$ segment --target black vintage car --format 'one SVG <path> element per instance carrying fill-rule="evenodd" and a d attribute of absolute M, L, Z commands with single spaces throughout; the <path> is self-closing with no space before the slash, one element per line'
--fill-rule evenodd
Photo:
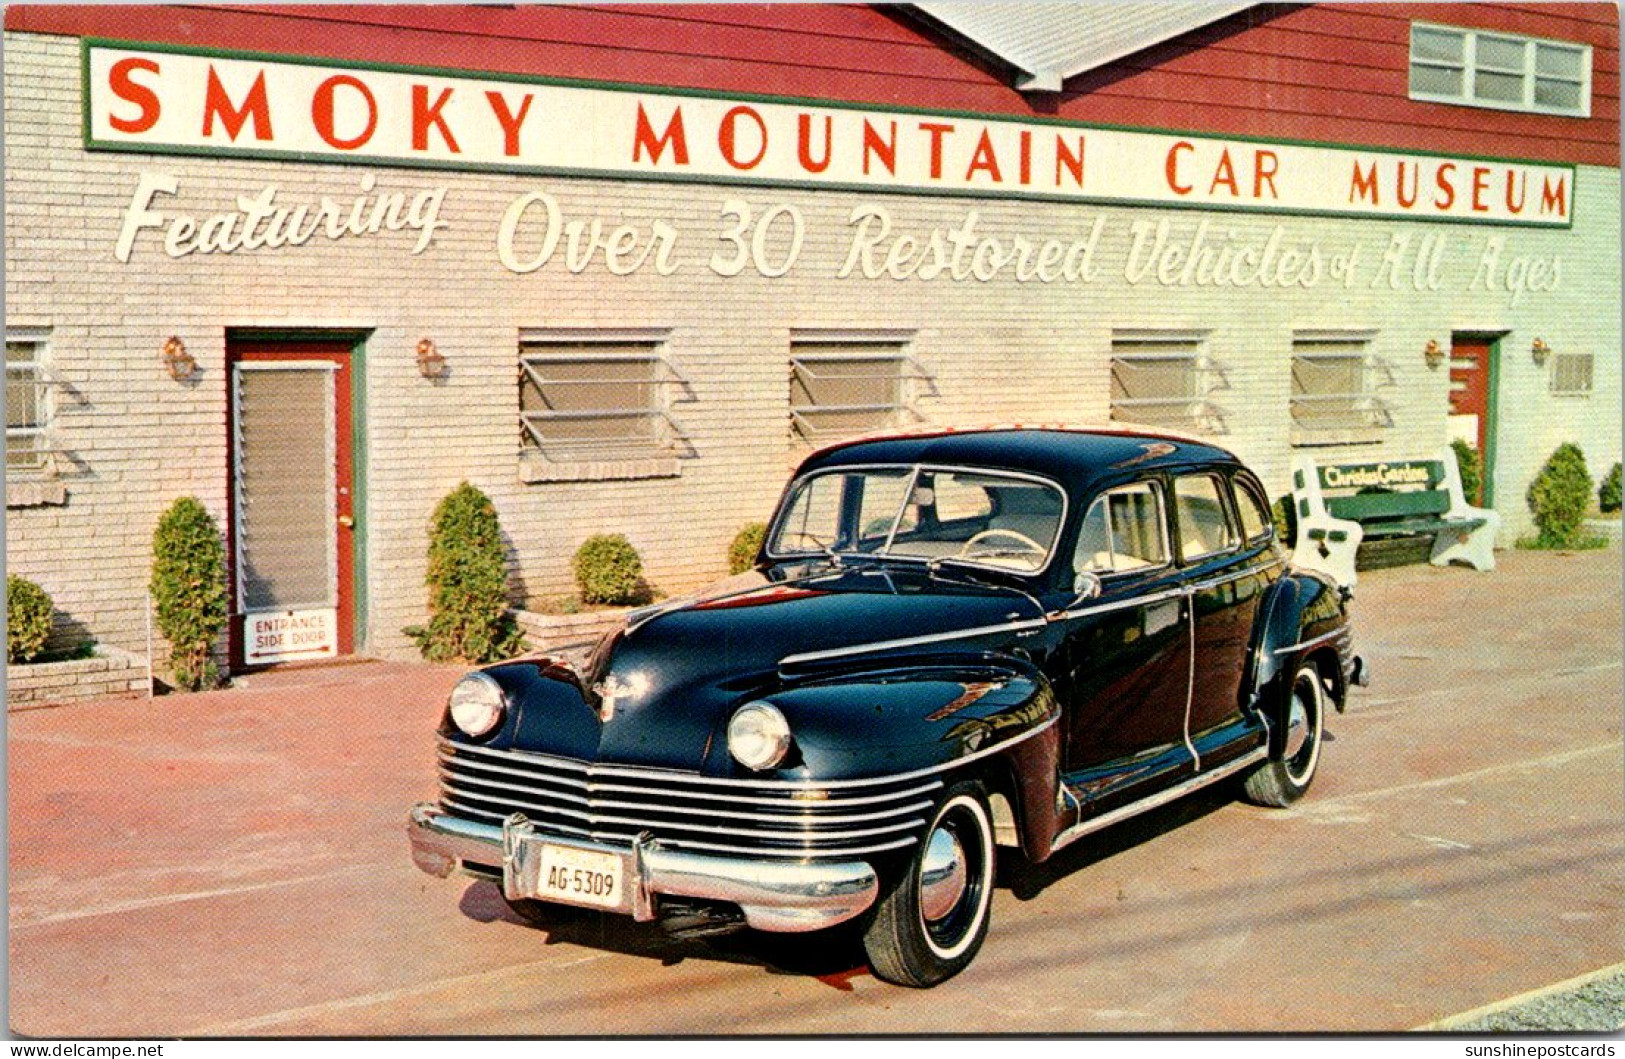
<path fill-rule="evenodd" d="M 1365 673 L 1352 647 L 1346 594 L 1322 575 L 1287 568 L 1259 480 L 1224 449 L 1172 437 L 1102 431 L 999 429 L 870 439 L 834 446 L 809 456 L 785 491 L 753 570 L 696 595 L 635 612 L 581 664 L 534 657 L 475 671 L 454 687 L 440 732 L 440 800 L 413 808 L 408 827 L 416 864 L 438 877 L 459 869 L 498 880 L 508 901 L 531 916 L 560 905 L 607 909 L 695 934 L 738 928 L 805 933 L 856 919 L 874 974 L 899 985 L 932 986 L 967 966 L 987 935 L 996 856 L 1042 861 L 1082 837 L 1204 786 L 1236 776 L 1251 801 L 1284 807 L 1306 792 L 1318 768 L 1325 715 Z"/>

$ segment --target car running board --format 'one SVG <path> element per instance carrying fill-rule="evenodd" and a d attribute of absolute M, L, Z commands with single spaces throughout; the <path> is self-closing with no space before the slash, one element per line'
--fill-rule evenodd
<path fill-rule="evenodd" d="M 1236 759 L 1130 804 L 1078 823 L 1059 834 L 1052 844 L 1051 854 L 1087 835 L 1176 800 L 1186 794 L 1229 777 L 1266 758 L 1268 754 L 1268 747 L 1260 746 Z"/>

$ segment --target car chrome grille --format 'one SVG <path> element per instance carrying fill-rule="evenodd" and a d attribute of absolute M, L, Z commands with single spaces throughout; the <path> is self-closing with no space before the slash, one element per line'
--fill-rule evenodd
<path fill-rule="evenodd" d="M 677 850 L 803 859 L 841 857 L 903 849 L 917 843 L 943 781 L 934 775 L 828 783 L 711 779 L 688 773 L 655 769 L 598 765 L 532 753 L 477 747 L 442 738 L 439 753 L 442 807 L 451 813 L 494 823 L 521 812 L 544 832 L 627 845 L 641 832 Z"/>

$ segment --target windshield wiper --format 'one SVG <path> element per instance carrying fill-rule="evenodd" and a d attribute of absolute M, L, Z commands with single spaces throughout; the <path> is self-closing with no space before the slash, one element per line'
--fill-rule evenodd
<path fill-rule="evenodd" d="M 1044 613 L 1044 608 L 1035 596 L 1019 586 L 975 576 L 975 568 L 972 564 L 969 569 L 963 569 L 967 564 L 964 558 L 957 556 L 939 556 L 927 561 L 926 566 L 928 574 L 934 578 L 940 578 L 946 581 L 1018 592 L 1032 603 L 1040 614 Z M 963 576 L 955 578 L 945 577 L 941 571 L 941 565 L 951 562 L 961 567 Z M 1032 554 L 1029 550 L 1016 551 L 1015 554 Z M 978 554 L 997 554 L 991 552 Z"/>
<path fill-rule="evenodd" d="M 972 561 L 958 555 L 943 555 L 929 559 L 925 565 L 928 573 L 934 576 L 941 576 L 941 569 L 943 565 L 951 563 L 956 566 L 969 567 L 961 580 L 966 580 L 981 584 L 996 584 L 996 582 L 986 581 L 976 578 L 973 573 L 977 565 Z"/>
<path fill-rule="evenodd" d="M 930 561 L 934 563 L 953 561 L 961 563 L 972 564 L 985 557 L 999 557 L 1032 556 L 1039 554 L 1028 548 L 999 548 L 979 550 L 970 555 L 938 556 Z M 1024 572 L 1018 570 L 1014 572 Z"/>
<path fill-rule="evenodd" d="M 803 540 L 811 542 L 821 550 L 824 555 L 828 558 L 832 565 L 839 568 L 844 565 L 839 553 L 835 551 L 831 543 L 825 541 L 813 534 L 802 532 L 797 535 Z"/>

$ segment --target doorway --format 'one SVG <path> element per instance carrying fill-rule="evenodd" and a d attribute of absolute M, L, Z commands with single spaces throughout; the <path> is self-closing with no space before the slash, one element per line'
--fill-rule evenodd
<path fill-rule="evenodd" d="M 353 654 L 356 636 L 356 495 L 352 411 L 352 344 L 345 339 L 267 340 L 228 339 L 231 548 L 232 582 L 231 659 L 234 670 Z"/>
<path fill-rule="evenodd" d="M 1481 497 L 1467 497 L 1469 503 L 1493 506 L 1493 491 L 1496 438 L 1495 425 L 1499 335 L 1453 333 L 1450 353 L 1449 432 L 1452 440 L 1459 438 L 1475 448 L 1481 459 Z"/>

